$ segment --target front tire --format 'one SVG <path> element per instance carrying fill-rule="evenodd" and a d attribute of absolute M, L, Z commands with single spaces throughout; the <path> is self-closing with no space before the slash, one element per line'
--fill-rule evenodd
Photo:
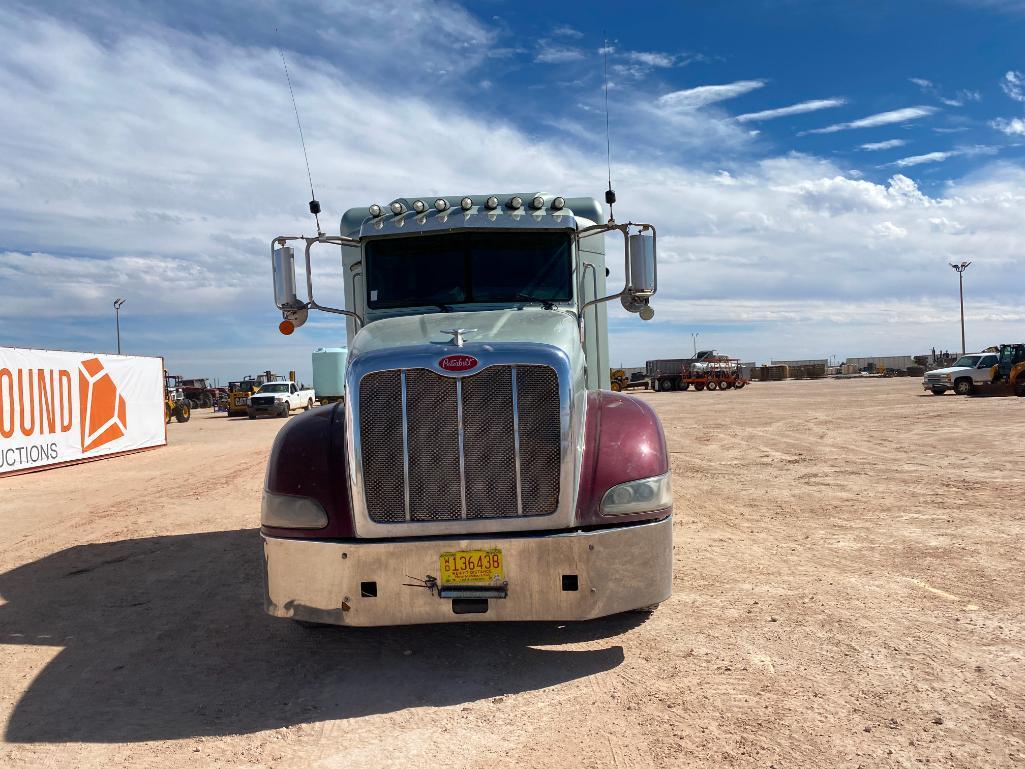
<path fill-rule="evenodd" d="M 946 388 L 931 388 L 931 393 L 936 396 L 943 396 L 946 392 Z"/>
<path fill-rule="evenodd" d="M 178 406 L 175 410 L 175 417 L 178 423 L 184 423 L 189 421 L 191 416 L 191 411 L 188 405 L 183 403 Z"/>
<path fill-rule="evenodd" d="M 314 403 L 313 399 L 309 399 L 305 408 L 306 412 L 310 410 L 314 407 Z"/>
<path fill-rule="evenodd" d="M 975 389 L 972 380 L 966 378 L 958 380 L 955 384 L 955 392 L 959 395 L 969 395 L 973 394 Z"/>

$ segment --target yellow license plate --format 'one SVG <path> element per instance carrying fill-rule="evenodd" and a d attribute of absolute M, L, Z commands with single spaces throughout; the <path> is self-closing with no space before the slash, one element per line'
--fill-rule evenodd
<path fill-rule="evenodd" d="M 464 584 L 477 583 L 490 584 L 504 581 L 504 564 L 501 550 L 497 548 L 486 550 L 472 550 L 441 553 L 439 559 L 440 580 L 442 584 Z"/>

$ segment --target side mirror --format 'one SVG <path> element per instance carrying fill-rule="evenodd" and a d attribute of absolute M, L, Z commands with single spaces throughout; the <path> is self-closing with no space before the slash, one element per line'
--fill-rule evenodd
<path fill-rule="evenodd" d="M 297 308 L 301 307 L 303 303 L 299 301 L 296 292 L 294 257 L 294 248 L 287 246 L 282 246 L 272 250 L 272 263 L 274 286 L 275 305 L 280 309 Z"/>
<path fill-rule="evenodd" d="M 653 235 L 641 233 L 628 236 L 628 243 L 629 252 L 628 257 L 630 268 L 628 292 L 637 300 L 646 300 L 656 293 L 657 285 L 655 239 Z"/>

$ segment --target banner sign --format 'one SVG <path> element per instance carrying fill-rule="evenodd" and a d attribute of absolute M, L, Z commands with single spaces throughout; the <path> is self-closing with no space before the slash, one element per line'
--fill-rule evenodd
<path fill-rule="evenodd" d="M 0 475 L 118 454 L 166 444 L 163 359 L 157 358 L 0 347 Z"/>

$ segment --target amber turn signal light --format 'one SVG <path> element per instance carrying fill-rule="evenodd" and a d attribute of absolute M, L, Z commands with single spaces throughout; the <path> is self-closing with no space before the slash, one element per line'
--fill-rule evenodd
<path fill-rule="evenodd" d="M 295 326 L 293 322 L 289 320 L 283 320 L 279 325 L 279 330 L 281 334 L 286 335 L 290 335 L 295 331 Z"/>

